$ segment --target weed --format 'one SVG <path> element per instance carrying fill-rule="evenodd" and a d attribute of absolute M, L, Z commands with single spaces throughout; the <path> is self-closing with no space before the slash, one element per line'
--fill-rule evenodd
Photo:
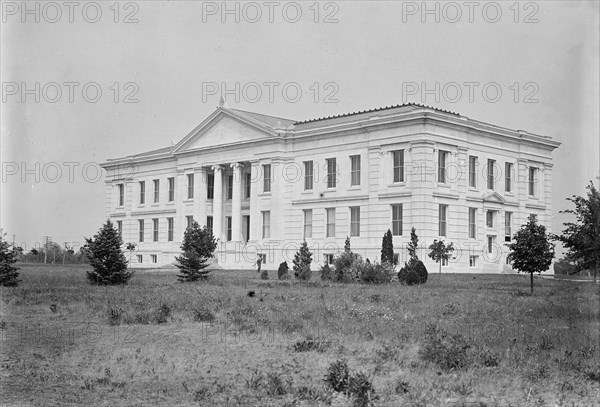
<path fill-rule="evenodd" d="M 120 308 L 109 308 L 107 311 L 109 323 L 110 326 L 120 325 L 124 311 Z"/>
<path fill-rule="evenodd" d="M 369 377 L 361 371 L 355 375 L 350 376 L 348 383 L 348 393 L 353 396 L 355 407 L 366 407 L 373 406 L 376 399 L 378 399 L 378 395 L 376 394 L 375 389 Z"/>
<path fill-rule="evenodd" d="M 193 309 L 193 317 L 194 321 L 199 322 L 213 322 L 216 318 L 214 314 L 210 309 L 204 307 L 201 307 Z"/>
<path fill-rule="evenodd" d="M 166 304 L 161 304 L 161 305 L 157 311 L 155 319 L 158 324 L 166 323 L 171 315 L 171 308 Z"/>
<path fill-rule="evenodd" d="M 330 365 L 327 370 L 325 381 L 334 391 L 339 392 L 344 392 L 348 389 L 349 373 L 349 369 L 346 360 L 338 360 Z"/>
<path fill-rule="evenodd" d="M 316 339 L 310 336 L 305 339 L 297 342 L 292 345 L 292 350 L 296 352 L 305 352 L 315 350 L 319 352 L 325 352 L 331 345 L 330 341 L 322 340 L 324 339 L 316 338 Z"/>
<path fill-rule="evenodd" d="M 450 336 L 444 331 L 440 329 L 434 324 L 427 324 L 425 332 L 426 337 L 419 352 L 422 359 L 426 361 L 435 363 L 439 367 L 445 370 L 451 370 L 462 369 L 468 365 L 468 361 L 467 350 L 470 346 L 464 337 L 458 334 Z"/>
<path fill-rule="evenodd" d="M 264 380 L 264 376 L 262 372 L 257 370 L 254 370 L 251 375 L 247 380 L 246 378 L 246 387 L 251 390 L 258 390 L 263 384 Z"/>

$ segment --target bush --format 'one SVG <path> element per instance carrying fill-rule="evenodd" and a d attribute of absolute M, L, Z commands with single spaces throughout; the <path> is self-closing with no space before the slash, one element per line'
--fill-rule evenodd
<path fill-rule="evenodd" d="M 18 278 L 19 274 L 16 267 L 12 266 L 17 260 L 17 253 L 4 238 L 4 236 L 0 234 L 0 285 L 8 287 L 17 286 L 20 281 Z"/>
<path fill-rule="evenodd" d="M 213 322 L 216 318 L 213 312 L 209 309 L 202 307 L 197 308 L 193 309 L 193 315 L 194 321 L 199 322 Z"/>
<path fill-rule="evenodd" d="M 352 269 L 354 263 L 358 261 L 363 261 L 360 255 L 350 252 L 345 251 L 335 255 L 333 261 L 333 268 L 335 269 L 334 280 L 332 281 L 342 281 L 346 279 L 345 275 Z"/>
<path fill-rule="evenodd" d="M 424 264 L 421 260 L 417 260 L 414 264 L 413 269 L 418 275 L 420 279 L 420 284 L 424 284 L 427 281 L 428 277 L 428 272 L 425 265 Z"/>
<path fill-rule="evenodd" d="M 300 247 L 299 251 L 297 251 L 294 257 L 293 263 L 294 275 L 297 279 L 306 280 L 310 279 L 310 265 L 312 261 L 312 254 L 309 250 L 306 241 L 303 241 Z M 308 275 L 308 278 L 305 277 Z"/>
<path fill-rule="evenodd" d="M 389 263 L 380 264 L 360 263 L 359 266 L 361 270 L 361 278 L 364 283 L 382 284 L 391 282 L 393 274 L 393 266 Z"/>
<path fill-rule="evenodd" d="M 86 238 L 85 251 L 86 256 L 89 260 L 93 270 L 87 272 L 87 277 L 90 282 L 94 284 L 105 285 L 126 284 L 133 274 L 133 271 L 127 271 L 127 261 L 122 250 L 123 242 L 120 234 L 114 227 L 110 218 L 93 238 Z"/>
<path fill-rule="evenodd" d="M 416 271 L 412 270 L 409 270 L 406 274 L 404 282 L 408 285 L 415 285 L 420 284 L 421 279 L 419 275 Z"/>
<path fill-rule="evenodd" d="M 300 270 L 296 276 L 296 278 L 303 281 L 307 281 L 311 279 L 312 274 L 311 270 L 309 266 L 305 266 L 302 270 Z"/>
<path fill-rule="evenodd" d="M 321 269 L 321 280 L 328 281 L 340 281 L 341 279 L 341 274 L 337 272 L 339 270 L 329 267 L 329 264 L 325 264 Z"/>
<path fill-rule="evenodd" d="M 378 397 L 375 393 L 375 389 L 368 376 L 361 372 L 353 375 L 349 378 L 348 387 L 348 393 L 352 395 L 354 399 L 354 406 L 359 407 L 363 407 L 372 406 Z"/>
<path fill-rule="evenodd" d="M 346 392 L 348 388 L 349 376 L 349 369 L 346 360 L 339 360 L 329 365 L 326 376 L 324 380 L 334 391 L 339 392 Z"/>
<path fill-rule="evenodd" d="M 260 278 L 263 280 L 268 280 L 268 271 L 264 269 L 261 272 Z"/>
<path fill-rule="evenodd" d="M 440 368 L 446 370 L 455 370 L 467 367 L 468 361 L 467 349 L 470 347 L 466 339 L 460 335 L 449 335 L 434 324 L 431 324 L 426 327 L 425 334 L 425 341 L 419 352 L 422 359 L 426 361 L 435 363 Z"/>
<path fill-rule="evenodd" d="M 287 278 L 284 278 L 284 276 L 288 274 L 289 268 L 289 267 L 286 261 L 280 263 L 278 270 L 278 279 L 282 280 Z"/>

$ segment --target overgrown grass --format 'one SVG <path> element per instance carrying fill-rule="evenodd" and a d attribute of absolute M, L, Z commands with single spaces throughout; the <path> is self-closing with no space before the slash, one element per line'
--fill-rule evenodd
<path fill-rule="evenodd" d="M 180 405 L 252 406 L 351 405 L 456 406 L 465 405 L 510 406 L 595 406 L 600 398 L 600 308 L 597 284 L 536 279 L 535 295 L 521 295 L 528 290 L 528 279 L 518 275 L 431 275 L 426 285 L 409 287 L 396 284 L 358 285 L 313 281 L 262 281 L 254 271 L 217 271 L 206 281 L 179 284 L 173 271 L 138 271 L 126 287 L 100 287 L 87 284 L 84 267 L 23 266 L 19 288 L 2 288 L 0 307 L 0 372 L 3 378 L 0 397 L 6 405 L 112 405 L 117 406 Z M 345 359 L 351 374 L 356 374 L 353 392 L 337 392 L 324 381 L 330 364 Z"/>

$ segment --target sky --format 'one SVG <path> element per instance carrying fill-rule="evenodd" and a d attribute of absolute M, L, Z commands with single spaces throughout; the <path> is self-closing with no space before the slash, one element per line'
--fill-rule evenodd
<path fill-rule="evenodd" d="M 96 233 L 106 218 L 104 173 L 99 164 L 106 160 L 163 147 L 178 141 L 213 112 L 223 94 L 229 107 L 299 120 L 411 102 L 447 109 L 476 120 L 547 136 L 563 144 L 554 153 L 552 231 L 560 231 L 567 216 L 558 212 L 571 206 L 564 198 L 585 193 L 590 180 L 600 183 L 599 66 L 599 3 L 595 1 L 479 2 L 344 1 L 332 2 L 205 2 L 197 1 L 61 2 L 23 2 L 2 1 L 2 19 L 0 43 L 2 93 L 0 155 L 3 173 L 0 188 L 0 225 L 7 237 L 29 250 L 49 235 L 55 242 L 80 242 Z"/>

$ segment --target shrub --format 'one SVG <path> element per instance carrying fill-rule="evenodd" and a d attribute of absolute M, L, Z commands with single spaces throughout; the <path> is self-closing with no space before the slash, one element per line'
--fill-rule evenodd
<path fill-rule="evenodd" d="M 420 280 L 420 284 L 423 284 L 427 281 L 428 277 L 428 272 L 426 267 L 422 261 L 421 260 L 417 260 L 414 264 L 413 269 L 418 275 Z"/>
<path fill-rule="evenodd" d="M 215 316 L 213 312 L 209 309 L 202 307 L 198 308 L 193 309 L 194 321 L 199 322 L 212 322 L 215 320 Z"/>
<path fill-rule="evenodd" d="M 389 228 L 384 235 L 382 242 L 381 257 L 381 262 L 388 262 L 393 264 L 394 260 L 393 243 L 393 236 Z"/>
<path fill-rule="evenodd" d="M 18 278 L 19 274 L 16 267 L 12 266 L 17 260 L 17 251 L 10 247 L 10 244 L 5 240 L 3 235 L 0 234 L 0 285 L 6 287 L 17 286 L 20 281 Z"/>
<path fill-rule="evenodd" d="M 341 275 L 336 269 L 329 267 L 329 264 L 325 264 L 321 269 L 321 280 L 328 281 L 340 281 L 341 279 Z"/>
<path fill-rule="evenodd" d="M 392 280 L 393 270 L 393 266 L 389 263 L 380 264 L 361 263 L 359 266 L 361 270 L 361 277 L 362 281 L 366 283 L 381 284 L 388 283 Z"/>
<path fill-rule="evenodd" d="M 361 372 L 360 372 L 350 377 L 348 383 L 348 392 L 354 397 L 354 406 L 359 407 L 365 407 L 372 406 L 378 397 L 375 393 L 374 387 L 367 375 Z"/>
<path fill-rule="evenodd" d="M 413 270 L 409 270 L 406 274 L 404 282 L 408 285 L 415 285 L 420 284 L 421 279 L 418 273 L 417 272 Z"/>
<path fill-rule="evenodd" d="M 335 255 L 333 260 L 333 264 L 335 271 L 335 275 L 336 279 L 333 281 L 340 281 L 345 280 L 345 274 L 349 272 L 352 268 L 353 264 L 362 259 L 360 255 L 350 252 L 345 251 Z"/>
<path fill-rule="evenodd" d="M 286 261 L 280 263 L 278 270 L 278 279 L 283 280 L 281 279 L 285 279 L 284 276 L 288 274 L 289 269 L 288 265 Z"/>
<path fill-rule="evenodd" d="M 311 270 L 309 266 L 305 266 L 302 270 L 300 270 L 296 276 L 296 278 L 303 281 L 307 281 L 311 279 L 312 274 Z"/>
<path fill-rule="evenodd" d="M 260 278 L 263 280 L 268 280 L 268 271 L 264 269 L 261 272 Z"/>
<path fill-rule="evenodd" d="M 105 285 L 126 284 L 133 274 L 133 271 L 127 271 L 127 261 L 122 250 L 123 242 L 120 234 L 114 227 L 110 218 L 93 238 L 86 238 L 85 251 L 86 256 L 89 260 L 93 270 L 87 272 L 87 277 L 90 282 L 94 284 Z"/>
<path fill-rule="evenodd" d="M 312 261 L 312 254 L 309 250 L 306 241 L 303 241 L 299 249 L 296 253 L 294 257 L 293 263 L 294 275 L 297 279 L 306 280 L 310 278 L 310 265 Z M 308 278 L 305 277 L 308 275 Z"/>
<path fill-rule="evenodd" d="M 159 308 L 156 314 L 156 318 L 155 319 L 158 324 L 165 323 L 169 320 L 168 319 L 171 315 L 171 308 L 166 304 L 162 304 Z"/>
<path fill-rule="evenodd" d="M 212 233 L 206 226 L 201 228 L 197 222 L 193 221 L 191 226 L 185 230 L 183 241 L 181 247 L 182 251 L 182 255 L 176 257 L 176 265 L 179 269 L 181 274 L 178 275 L 179 281 L 188 282 L 192 282 L 202 278 L 206 278 L 211 271 L 203 271 L 208 265 L 208 259 L 212 257 L 217 246 L 217 242 Z"/>
<path fill-rule="evenodd" d="M 324 380 L 334 391 L 339 392 L 346 392 L 348 388 L 349 376 L 349 369 L 346 360 L 339 360 L 329 365 L 326 376 Z"/>
<path fill-rule="evenodd" d="M 468 360 L 467 349 L 470 347 L 466 339 L 460 335 L 449 335 L 434 324 L 426 326 L 425 335 L 425 341 L 419 352 L 422 359 L 426 361 L 435 363 L 440 368 L 446 370 L 455 370 L 465 368 L 468 364 Z"/>

